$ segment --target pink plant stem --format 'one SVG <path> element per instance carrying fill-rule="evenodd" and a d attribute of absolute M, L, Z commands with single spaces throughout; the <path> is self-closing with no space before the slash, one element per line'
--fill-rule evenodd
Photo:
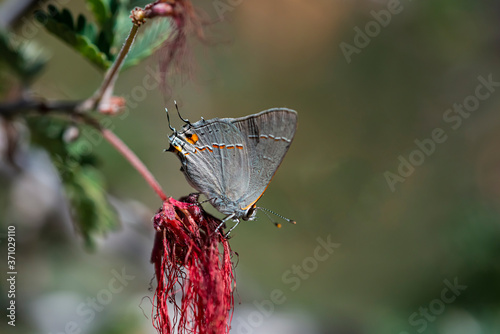
<path fill-rule="evenodd" d="M 101 129 L 100 130 L 104 138 L 121 153 L 124 157 L 141 175 L 145 180 L 153 189 L 161 199 L 163 201 L 167 200 L 167 197 L 163 191 L 159 183 L 148 169 L 144 164 L 130 148 L 117 136 L 113 132 L 108 129 Z"/>

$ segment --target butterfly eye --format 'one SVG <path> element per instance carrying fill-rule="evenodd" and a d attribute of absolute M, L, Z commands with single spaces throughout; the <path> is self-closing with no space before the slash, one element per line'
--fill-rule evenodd
<path fill-rule="evenodd" d="M 198 136 L 195 134 L 185 134 L 186 139 L 190 144 L 194 145 L 198 140 Z"/>
<path fill-rule="evenodd" d="M 256 210 L 256 206 L 254 203 L 245 213 L 243 217 L 241 218 L 244 220 L 253 220 L 254 216 L 255 218 Z"/>

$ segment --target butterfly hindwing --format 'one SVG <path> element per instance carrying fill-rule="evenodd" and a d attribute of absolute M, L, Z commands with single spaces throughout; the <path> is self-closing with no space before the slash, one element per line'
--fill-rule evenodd
<path fill-rule="evenodd" d="M 232 122 L 239 130 L 245 141 L 245 147 L 247 148 L 250 173 L 250 180 L 248 190 L 239 200 L 239 205 L 241 209 L 245 209 L 254 203 L 261 197 L 282 161 L 294 137 L 297 125 L 297 113 L 293 110 L 282 108 L 273 108 L 250 116 L 234 119 Z"/>
<path fill-rule="evenodd" d="M 282 108 L 274 108 L 252 115 L 240 118 L 229 118 L 205 120 L 186 124 L 180 132 L 176 132 L 169 137 L 172 150 L 181 160 L 183 172 L 191 185 L 206 196 L 217 210 L 234 218 L 252 219 L 255 211 L 250 208 L 263 194 L 283 159 L 294 137 L 297 125 L 297 113 L 293 110 Z"/>

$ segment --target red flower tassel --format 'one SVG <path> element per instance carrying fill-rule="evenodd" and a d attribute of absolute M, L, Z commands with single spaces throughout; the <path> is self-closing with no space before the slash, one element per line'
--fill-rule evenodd
<path fill-rule="evenodd" d="M 231 256 L 231 250 L 228 242 L 219 232 L 215 232 L 220 220 L 205 212 L 197 203 L 198 195 L 193 194 L 178 201 L 170 197 L 164 202 L 162 207 L 154 217 L 154 226 L 157 231 L 151 259 L 155 266 L 157 284 L 153 314 L 153 324 L 159 333 L 198 333 L 210 334 L 229 333 L 234 304 L 233 293 L 235 286 Z M 169 314 L 168 303 L 173 306 L 173 314 Z"/>

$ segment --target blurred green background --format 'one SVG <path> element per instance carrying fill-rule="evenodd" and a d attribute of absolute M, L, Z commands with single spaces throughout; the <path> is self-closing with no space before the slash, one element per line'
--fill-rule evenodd
<path fill-rule="evenodd" d="M 240 117 L 273 107 L 289 107 L 299 112 L 299 128 L 292 147 L 259 205 L 296 220 L 297 226 L 285 224 L 278 230 L 261 212 L 257 221 L 241 223 L 233 233 L 231 244 L 238 256 L 236 305 L 232 333 L 278 333 L 401 334 L 405 333 L 474 334 L 500 333 L 500 87 L 492 85 L 490 93 L 455 129 L 444 117 L 453 105 L 472 101 L 482 77 L 500 83 L 500 5 L 494 1 L 461 0 L 419 1 L 262 0 L 244 1 L 198 1 L 193 2 L 216 22 L 206 27 L 210 43 L 191 42 L 193 58 L 189 63 L 197 73 L 191 81 L 186 73 L 174 78 L 172 97 L 165 105 L 171 109 L 176 98 L 184 116 L 193 121 L 218 117 Z M 141 178 L 105 141 L 95 146 L 112 198 L 122 218 L 122 229 L 103 238 L 94 252 L 85 251 L 78 233 L 72 227 L 57 178 L 44 153 L 33 151 L 25 173 L 16 176 L 2 175 L 0 195 L 3 237 L 9 224 L 17 226 L 17 324 L 15 329 L 0 321 L 2 333 L 64 333 L 66 324 L 76 321 L 82 333 L 154 333 L 150 320 L 152 291 L 148 290 L 154 273 L 148 259 L 154 237 L 150 218 L 162 203 Z M 179 197 L 192 191 L 180 171 L 176 156 L 161 151 L 168 146 L 164 96 L 156 89 L 121 116 L 113 118 L 114 131 L 141 157 L 171 197 Z M 34 84 L 35 93 L 50 99 L 83 99 L 94 92 L 103 75 L 64 44 L 40 29 L 35 37 L 51 57 L 48 67 Z M 80 304 L 98 296 L 122 267 L 134 278 L 90 319 L 76 312 Z M 153 57 L 119 76 L 116 92 L 128 96 L 158 62 Z M 427 155 L 419 154 L 416 142 L 429 139 L 436 128 L 442 129 L 447 139 Z M 387 171 L 397 175 L 402 159 L 408 160 L 419 160 L 411 174 L 390 186 Z M 366 44 L 346 58 L 340 45 L 355 47 L 367 25 L 373 29 Z M 369 22 L 397 7 L 385 27 Z M 336 244 L 331 254 L 317 249 L 322 243 L 318 239 Z M 64 4 L 78 12 L 87 10 L 79 0 Z M 279 303 L 268 302 L 276 288 L 284 294 Z M 6 301 L 5 279 L 0 300 Z M 1 251 L 6 254 L 4 237 Z"/>

